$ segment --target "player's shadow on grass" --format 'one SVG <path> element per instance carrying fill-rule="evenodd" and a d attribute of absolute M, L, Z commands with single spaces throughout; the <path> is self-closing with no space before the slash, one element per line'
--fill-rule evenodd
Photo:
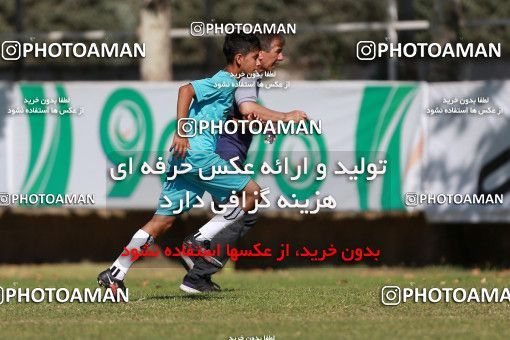
<path fill-rule="evenodd" d="M 171 300 L 169 299 L 176 300 L 208 300 L 219 299 L 223 299 L 224 297 L 215 293 L 213 294 L 208 294 L 186 295 L 168 295 L 152 296 L 147 298 L 147 300 Z"/>
<path fill-rule="evenodd" d="M 162 295 L 150 296 L 143 299 L 146 300 L 168 300 L 172 299 L 179 300 L 206 300 L 223 299 L 227 297 L 221 293 L 229 292 L 233 292 L 236 290 L 232 288 L 225 288 L 219 292 L 215 292 L 196 294 L 187 294 L 183 293 L 171 295 Z"/>

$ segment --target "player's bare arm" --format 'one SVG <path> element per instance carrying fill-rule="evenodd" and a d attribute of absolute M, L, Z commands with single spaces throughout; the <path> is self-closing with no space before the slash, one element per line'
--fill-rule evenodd
<path fill-rule="evenodd" d="M 185 133 L 182 129 L 182 123 L 181 118 L 188 118 L 188 111 L 193 99 L 195 92 L 191 84 L 187 84 L 179 87 L 177 106 L 177 130 L 180 133 L 175 133 L 172 144 L 170 148 L 174 153 L 175 158 L 185 158 L 186 152 L 190 147 L 189 141 L 187 137 L 181 137 L 185 135 Z"/>

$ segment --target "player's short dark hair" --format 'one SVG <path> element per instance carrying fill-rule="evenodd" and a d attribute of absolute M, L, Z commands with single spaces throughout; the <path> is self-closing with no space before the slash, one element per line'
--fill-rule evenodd
<path fill-rule="evenodd" d="M 257 37 L 253 34 L 236 33 L 226 35 L 223 47 L 223 52 L 226 58 L 227 63 L 229 64 L 233 63 L 236 54 L 240 54 L 244 56 L 251 52 L 260 50 L 260 43 Z"/>
<path fill-rule="evenodd" d="M 261 50 L 268 52 L 270 51 L 272 42 L 276 39 L 278 39 L 281 43 L 283 46 L 285 43 L 285 39 L 283 35 L 284 34 L 277 33 L 279 34 L 257 34 L 257 38 L 258 38 L 260 42 Z"/>

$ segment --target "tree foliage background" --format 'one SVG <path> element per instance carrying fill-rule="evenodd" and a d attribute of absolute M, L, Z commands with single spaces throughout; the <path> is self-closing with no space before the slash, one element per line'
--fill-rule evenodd
<path fill-rule="evenodd" d="M 269 0 L 246 1 L 232 0 L 169 0 L 171 5 L 172 28 L 188 28 L 192 21 L 241 22 L 255 23 L 260 22 L 296 22 L 299 31 L 300 25 L 322 25 L 352 22 L 378 22 L 387 20 L 386 0 L 285 0 L 281 1 Z M 486 26 L 473 26 L 473 21 L 510 18 L 510 1 L 502 0 L 398 0 L 399 20 L 428 20 L 431 24 L 431 30 L 399 33 L 399 41 L 420 41 L 501 42 L 506 56 L 510 48 L 510 25 Z M 291 77 L 309 79 L 339 79 L 362 78 L 385 79 L 385 59 L 369 63 L 357 61 L 355 47 L 359 40 L 384 41 L 386 34 L 382 31 L 350 33 L 325 33 L 307 32 L 287 37 L 286 51 L 288 59 L 282 66 Z M 139 11 L 143 0 L 24 0 L 24 32 L 75 31 L 104 30 L 111 32 L 133 33 L 123 36 L 113 34 L 106 41 L 135 41 L 139 17 Z M 221 49 L 222 40 L 218 38 L 173 38 L 173 64 L 177 77 L 189 78 L 202 75 L 223 64 Z M 16 32 L 15 0 L 0 1 L 0 34 Z M 123 65 L 136 67 L 137 60 L 69 59 L 57 62 L 72 65 Z M 415 64 L 425 61 L 413 60 L 399 65 L 399 77 L 413 79 L 423 78 Z M 26 63 L 44 63 L 48 66 L 53 65 L 47 61 L 31 60 Z M 454 61 L 444 61 L 445 68 L 449 70 Z"/>

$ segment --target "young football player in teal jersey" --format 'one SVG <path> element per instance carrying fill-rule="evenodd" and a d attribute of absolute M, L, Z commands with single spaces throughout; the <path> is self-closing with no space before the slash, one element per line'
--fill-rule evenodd
<path fill-rule="evenodd" d="M 212 130 L 186 137 L 189 132 L 182 118 L 192 119 L 196 122 L 202 120 L 218 123 L 225 120 L 232 105 L 239 75 L 253 73 L 257 67 L 260 44 L 255 35 L 239 33 L 226 36 L 223 48 L 227 63 L 226 67 L 210 78 L 194 81 L 179 88 L 177 107 L 178 130 L 170 147 L 173 153 L 169 160 L 168 176 L 172 175 L 172 171 L 185 163 L 191 165 L 191 170 L 165 182 L 159 201 L 159 206 L 151 220 L 135 233 L 130 242 L 125 248 L 131 252 L 134 249 L 141 251 L 151 246 L 156 238 L 164 233 L 172 226 L 178 215 L 190 209 L 207 190 L 213 197 L 227 197 L 234 191 L 243 196 L 243 204 L 230 208 L 223 214 L 205 224 L 194 236 L 187 240 L 188 245 L 201 249 L 208 249 L 210 240 L 223 229 L 241 220 L 246 213 L 254 208 L 260 188 L 249 176 L 240 174 L 218 174 L 206 182 L 198 173 L 209 177 L 214 167 L 231 167 L 230 163 L 222 158 L 215 152 L 218 135 Z M 109 268 L 99 274 L 98 282 L 101 286 L 111 289 L 115 295 L 117 289 L 125 289 L 124 278 L 133 262 L 130 256 L 121 256 Z M 203 259 L 214 261 L 213 257 L 207 257 Z M 178 209 L 184 200 L 187 204 Z M 167 208 L 168 201 L 173 203 Z M 179 210 L 178 214 L 173 212 Z"/>

